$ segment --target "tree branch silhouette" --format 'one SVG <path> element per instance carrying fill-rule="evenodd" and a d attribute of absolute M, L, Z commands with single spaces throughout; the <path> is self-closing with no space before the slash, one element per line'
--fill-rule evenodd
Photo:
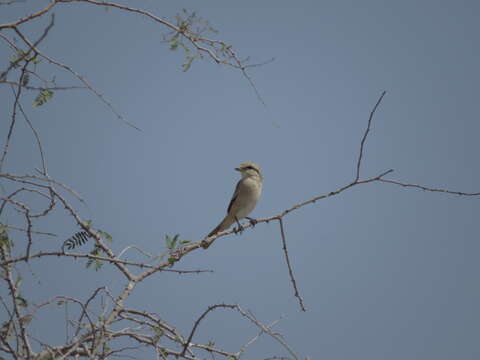
<path fill-rule="evenodd" d="M 237 304 L 218 303 L 210 306 L 194 321 L 191 329 L 184 335 L 160 315 L 128 307 L 126 303 L 138 285 L 151 276 L 163 272 L 181 274 L 199 274 L 213 271 L 198 269 L 189 270 L 176 268 L 183 257 L 236 231 L 232 228 L 195 242 L 178 243 L 175 236 L 167 251 L 150 256 L 147 252 L 135 249 L 148 258 L 148 263 L 126 260 L 122 257 L 133 245 L 117 253 L 108 241 L 109 235 L 95 227 L 75 206 L 76 201 L 86 204 L 75 190 L 50 176 L 48 172 L 45 152 L 38 132 L 22 106 L 22 99 L 26 90 L 39 91 L 37 106 L 52 98 L 53 91 L 82 88 L 88 91 L 109 108 L 116 117 L 134 128 L 139 128 L 127 121 L 91 82 L 71 66 L 52 57 L 40 47 L 54 27 L 55 19 L 52 10 L 59 5 L 69 8 L 77 3 L 104 8 L 111 8 L 152 21 L 167 30 L 164 40 L 173 50 L 178 47 L 195 51 L 195 56 L 188 52 L 183 67 L 186 71 L 195 59 L 207 58 L 217 64 L 237 69 L 246 79 L 260 101 L 265 103 L 247 71 L 251 67 L 264 64 L 247 64 L 226 41 L 209 39 L 205 34 L 208 30 L 208 24 L 193 13 L 184 12 L 177 17 L 177 23 L 168 21 L 150 12 L 117 3 L 97 0 L 51 0 L 46 6 L 14 21 L 0 25 L 0 41 L 5 42 L 12 53 L 12 58 L 0 74 L 0 85 L 11 87 L 13 100 L 7 133 L 0 158 L 0 180 L 8 184 L 8 190 L 0 199 L 0 280 L 6 291 L 0 293 L 0 303 L 6 316 L 0 325 L 0 351 L 15 359 L 65 359 L 69 357 L 84 357 L 100 359 L 123 355 L 130 350 L 148 346 L 160 360 L 171 357 L 195 360 L 199 358 L 198 353 L 238 360 L 250 345 L 263 334 L 270 336 L 294 359 L 300 358 L 279 333 L 271 331 L 274 324 L 266 325 Z M 106 286 L 97 287 L 83 295 L 83 300 L 65 295 L 57 295 L 36 304 L 25 298 L 21 291 L 23 265 L 33 266 L 34 261 L 48 260 L 58 257 L 76 265 L 78 260 L 99 265 L 110 265 L 122 282 L 121 290 L 113 291 Z M 479 196 L 480 192 L 454 191 L 386 178 L 393 170 L 379 171 L 377 176 L 361 177 L 367 141 L 372 129 L 374 119 L 386 93 L 382 92 L 370 112 L 366 128 L 362 134 L 353 174 L 353 180 L 330 191 L 296 203 L 268 217 L 256 219 L 255 223 L 278 221 L 282 248 L 294 294 L 302 311 L 306 311 L 293 271 L 294 258 L 289 256 L 285 226 L 286 216 L 318 201 L 339 195 L 356 186 L 373 183 L 383 183 L 430 192 L 464 196 Z M 261 331 L 236 352 L 228 351 L 212 343 L 193 343 L 194 338 L 200 330 L 200 325 L 212 311 L 221 309 L 234 310 Z M 77 230 L 87 235 L 90 252 L 78 250 L 70 252 L 59 246 L 53 249 L 44 247 L 40 250 L 31 247 L 39 243 L 40 236 L 55 236 L 54 232 L 38 231 L 36 220 L 52 215 L 55 211 L 60 212 L 71 220 Z M 17 120 L 23 118 L 33 134 L 41 163 L 40 169 L 31 170 L 28 174 L 15 174 L 5 171 L 11 144 L 15 137 Z M 33 336 L 29 326 L 39 312 L 51 306 L 73 307 L 65 316 L 65 340 L 59 345 L 46 344 Z M 42 59 L 55 67 L 55 71 L 66 72 L 81 86 L 62 86 L 40 73 L 35 64 Z M 33 42 L 22 27 L 48 15 L 52 14 L 48 25 L 39 32 L 40 36 Z M 14 242 L 9 235 L 12 230 L 19 232 L 25 242 Z M 7 214 L 14 214 L 21 224 L 11 223 L 7 219 Z M 253 227 L 252 222 L 243 224 L 244 230 Z M 6 1 L 0 5 L 10 5 L 17 1 Z M 270 359 L 283 359 L 287 357 L 275 356 Z"/>

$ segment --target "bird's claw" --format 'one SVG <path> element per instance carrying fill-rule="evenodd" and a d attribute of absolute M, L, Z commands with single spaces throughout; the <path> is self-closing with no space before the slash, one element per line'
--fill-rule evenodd
<path fill-rule="evenodd" d="M 256 227 L 255 226 L 258 222 L 256 219 L 248 217 L 246 217 L 249 221 L 252 227 Z"/>
<path fill-rule="evenodd" d="M 242 233 L 244 229 L 242 225 L 241 227 L 240 223 L 239 226 L 234 228 L 233 230 L 235 234 L 240 234 Z"/>

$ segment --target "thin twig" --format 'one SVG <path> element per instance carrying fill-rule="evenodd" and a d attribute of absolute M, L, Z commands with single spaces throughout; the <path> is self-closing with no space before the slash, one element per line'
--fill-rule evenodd
<path fill-rule="evenodd" d="M 0 173 L 2 172 L 2 168 L 8 151 L 11 138 L 15 124 L 16 120 L 16 114 L 20 96 L 21 94 L 21 87 L 19 87 L 17 92 L 16 92 L 12 113 L 11 120 L 10 124 L 9 129 L 5 143 L 2 155 L 0 159 Z M 22 72 L 22 77 L 23 75 L 23 70 Z"/>
<path fill-rule="evenodd" d="M 184 355 L 194 335 L 194 334 L 198 327 L 201 321 L 205 318 L 208 313 L 216 309 L 221 308 L 226 308 L 235 309 L 239 306 L 238 305 L 226 304 L 214 304 L 216 305 L 209 306 L 201 315 L 195 322 L 193 327 L 184 345 L 183 349 L 180 354 L 180 357 Z"/>
<path fill-rule="evenodd" d="M 47 60 L 49 62 L 65 70 L 70 73 L 83 83 L 85 86 L 87 88 L 93 93 L 115 114 L 117 118 L 133 128 L 140 131 L 141 129 L 136 126 L 132 123 L 125 119 L 102 94 L 91 85 L 85 77 L 75 71 L 69 66 L 58 61 L 46 55 L 42 52 L 33 44 L 15 27 L 15 30 L 22 40 L 29 46 L 33 49 L 35 53 Z"/>
<path fill-rule="evenodd" d="M 238 359 L 241 357 L 241 356 L 247 349 L 250 346 L 256 341 L 260 338 L 260 336 L 264 334 L 265 332 L 262 328 L 259 333 L 254 337 L 247 342 L 246 344 L 241 347 L 239 351 L 235 354 L 237 360 Z M 271 329 L 274 326 L 281 320 L 279 319 L 271 323 L 272 324 L 267 325 L 267 328 Z"/>
<path fill-rule="evenodd" d="M 31 230 L 31 234 L 44 235 L 53 237 L 57 237 L 58 235 L 53 233 L 47 232 L 37 231 Z M 24 232 L 28 232 L 28 229 L 25 229 L 18 227 L 10 225 L 2 225 L 4 226 L 8 229 Z"/>
<path fill-rule="evenodd" d="M 358 181 L 360 177 L 360 171 L 362 159 L 363 157 L 364 145 L 371 127 L 372 120 L 377 109 L 386 93 L 386 91 L 383 91 L 377 102 L 373 108 L 371 112 L 368 120 L 368 124 L 361 141 L 358 159 L 357 162 L 356 172 L 356 176 L 354 182 Z"/>
<path fill-rule="evenodd" d="M 237 309 L 242 315 L 248 319 L 267 334 L 269 335 L 284 347 L 290 354 L 294 359 L 299 360 L 298 356 L 282 337 L 272 331 L 270 328 L 258 321 L 252 313 L 244 311 L 241 307 L 237 305 Z"/>
<path fill-rule="evenodd" d="M 398 181 L 387 179 L 379 179 L 378 181 L 397 185 L 408 188 L 414 188 L 425 191 L 432 192 L 437 192 L 454 195 L 465 196 L 480 196 L 480 192 L 467 192 L 455 191 L 446 189 L 438 188 L 427 187 L 422 185 L 415 184 L 403 183 Z"/>
<path fill-rule="evenodd" d="M 4 24 L 0 24 L 0 29 L 7 28 L 12 28 L 38 17 L 39 17 L 47 13 L 52 7 L 56 5 L 57 1 L 53 0 L 48 5 L 48 6 L 43 9 L 42 9 L 37 12 L 32 14 L 13 22 Z M 10 1 L 10 3 L 13 3 L 17 1 L 15 1 Z"/>
<path fill-rule="evenodd" d="M 282 218 L 279 218 L 278 220 L 280 227 L 281 236 L 283 245 L 282 248 L 284 252 L 287 265 L 290 278 L 293 285 L 294 291 L 294 296 L 298 299 L 301 310 L 305 312 L 306 310 L 305 306 L 304 305 L 303 300 L 299 293 L 295 278 L 294 277 L 292 267 L 289 258 L 286 242 L 285 232 L 284 229 L 283 222 Z"/>
<path fill-rule="evenodd" d="M 84 86 L 50 86 L 52 87 L 44 86 L 43 87 L 35 86 L 25 85 L 21 83 L 7 80 L 0 80 L 0 84 L 7 84 L 15 86 L 18 86 L 28 90 L 41 90 L 39 91 L 46 90 L 50 90 L 54 91 L 61 90 L 84 89 L 88 88 Z"/>

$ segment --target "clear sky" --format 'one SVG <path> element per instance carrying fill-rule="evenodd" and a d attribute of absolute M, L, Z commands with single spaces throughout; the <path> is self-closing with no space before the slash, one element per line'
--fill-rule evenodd
<path fill-rule="evenodd" d="M 219 33 L 210 36 L 232 43 L 241 57 L 250 57 L 252 62 L 274 61 L 249 72 L 267 106 L 262 105 L 241 73 L 208 60 L 196 61 L 188 72 L 182 72 L 182 51 L 171 52 L 160 40 L 165 28 L 134 15 L 83 4 L 63 4 L 55 9 L 55 25 L 40 49 L 84 75 L 140 132 L 117 120 L 108 107 L 87 91 L 56 92 L 49 103 L 34 109 L 26 96 L 24 106 L 43 139 L 51 176 L 79 191 L 89 206 L 74 203 L 82 216 L 113 235 L 115 252 L 133 244 L 153 254 L 163 251 L 165 234 L 180 234 L 182 239 L 201 240 L 224 215 L 238 175 L 233 169 L 242 161 L 256 161 L 264 171 L 264 192 L 252 217 L 267 217 L 308 198 L 335 190 L 353 179 L 360 140 L 371 110 L 383 90 L 388 91 L 375 117 L 365 150 L 363 175 L 368 178 L 393 167 L 390 179 L 466 192 L 480 191 L 479 151 L 480 2 L 476 1 L 207 1 L 141 1 L 121 1 L 171 20 L 183 7 L 209 20 Z M 380 183 L 363 185 L 285 216 L 286 234 L 294 273 L 308 312 L 300 311 L 289 280 L 277 223 L 261 224 L 240 234 L 219 239 L 207 251 L 199 250 L 185 257 L 178 266 L 184 269 L 213 269 L 213 274 L 188 275 L 160 274 L 146 280 L 129 300 L 127 305 L 160 314 L 186 334 L 195 320 L 210 304 L 238 303 L 266 323 L 282 318 L 276 328 L 302 358 L 337 360 L 355 359 L 376 360 L 472 360 L 480 358 L 479 220 L 480 199 L 425 192 Z M 122 277 L 107 266 L 96 274 L 80 261 L 32 261 L 25 269 L 24 293 L 37 302 L 58 294 L 86 298 L 94 288 L 107 284 L 115 292 L 123 287 Z M 234 352 L 258 332 L 250 323 L 232 313 L 217 312 L 203 322 L 197 340 L 212 340 Z M 19 122 L 4 170 L 13 173 L 32 173 L 39 162 L 31 132 Z M 41 238 L 34 243 L 35 250 L 60 248 L 62 241 L 80 229 L 60 210 L 36 229 L 57 233 L 59 238 Z M 63 312 L 40 313 L 34 334 L 56 345 L 64 339 Z M 46 6 L 46 0 L 31 0 L 0 8 L 0 24 Z M 9 86 L 0 87 L 0 144 L 3 150 L 13 100 Z M 275 355 L 288 356 L 267 336 L 256 343 L 244 358 L 261 359 Z M 74 84 L 75 80 L 44 63 L 38 65 L 45 75 L 55 71 L 59 84 Z M 32 37 L 49 22 L 47 17 L 23 28 Z M 1 71 L 11 56 L 7 45 L 0 43 Z M 137 351 L 136 358 L 147 356 Z"/>

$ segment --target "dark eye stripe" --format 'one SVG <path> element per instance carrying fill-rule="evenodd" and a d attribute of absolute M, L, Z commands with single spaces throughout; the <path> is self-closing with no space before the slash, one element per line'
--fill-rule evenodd
<path fill-rule="evenodd" d="M 251 166 L 247 166 L 245 169 L 249 170 L 253 170 L 257 172 L 259 174 L 260 174 L 258 169 L 255 168 Z"/>

